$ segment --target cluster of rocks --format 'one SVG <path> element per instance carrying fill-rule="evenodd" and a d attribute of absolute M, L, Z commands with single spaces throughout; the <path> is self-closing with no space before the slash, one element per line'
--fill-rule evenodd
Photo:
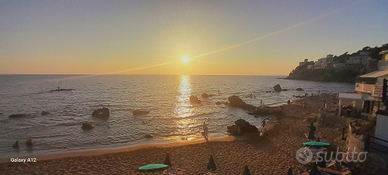
<path fill-rule="evenodd" d="M 242 119 L 238 119 L 240 120 L 235 121 L 235 125 L 229 126 L 227 126 L 227 131 L 233 135 L 241 135 L 245 133 L 256 132 L 258 131 L 258 128 L 256 126 L 252 125 L 248 122 Z"/>
<path fill-rule="evenodd" d="M 275 92 L 288 91 L 288 89 L 282 89 L 280 85 L 278 84 L 276 84 L 273 88 Z M 304 89 L 303 89 L 299 87 L 299 88 L 296 89 L 296 91 L 304 91 Z"/>

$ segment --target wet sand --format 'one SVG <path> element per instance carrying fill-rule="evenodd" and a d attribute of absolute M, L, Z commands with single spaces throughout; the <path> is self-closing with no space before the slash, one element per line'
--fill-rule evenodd
<path fill-rule="evenodd" d="M 298 163 L 295 157 L 297 150 L 302 147 L 302 143 L 307 141 L 305 134 L 308 130 L 311 119 L 311 113 L 318 113 L 319 106 L 322 106 L 322 99 L 328 102 L 335 101 L 335 97 L 318 97 L 309 97 L 296 100 L 292 104 L 279 107 L 286 113 L 276 118 L 276 121 L 271 122 L 275 124 L 269 129 L 266 136 L 262 137 L 257 133 L 253 133 L 239 137 L 228 137 L 220 139 L 214 139 L 210 138 L 208 142 L 202 140 L 167 144 L 147 145 L 133 147 L 106 151 L 92 151 L 37 157 L 37 163 L 13 163 L 8 160 L 3 159 L 0 165 L 0 174 L 144 174 L 136 171 L 139 167 L 152 163 L 163 163 L 166 153 L 170 154 L 171 164 L 175 167 L 186 170 L 185 174 L 190 174 L 195 175 L 210 172 L 206 169 L 210 154 L 213 156 L 218 169 L 214 171 L 217 175 L 238 174 L 242 174 L 245 164 L 249 167 L 251 174 L 286 174 L 290 166 L 295 174 L 299 174 L 307 171 L 311 167 Z M 323 140 L 332 143 L 333 145 L 342 144 L 337 138 L 341 137 L 342 132 L 337 129 L 343 126 L 317 126 L 317 133 L 321 136 Z M 300 104 L 304 100 L 307 104 L 304 109 Z"/>

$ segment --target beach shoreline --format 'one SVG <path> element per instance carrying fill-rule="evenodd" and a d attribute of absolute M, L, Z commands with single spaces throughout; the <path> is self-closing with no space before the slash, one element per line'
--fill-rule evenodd
<path fill-rule="evenodd" d="M 0 174 L 124 174 L 143 174 L 136 171 L 139 167 L 153 163 L 163 163 L 166 154 L 170 154 L 170 157 L 173 167 L 184 169 L 186 174 L 204 174 L 210 170 L 205 169 L 209 160 L 209 156 L 212 155 L 217 166 L 217 171 L 211 171 L 217 174 L 229 175 L 241 174 L 247 164 L 252 174 L 286 174 L 290 167 L 295 175 L 307 172 L 311 167 L 298 162 L 295 157 L 297 151 L 302 147 L 302 143 L 307 141 L 305 134 L 308 133 L 308 128 L 311 122 L 314 122 L 311 117 L 311 113 L 318 113 L 318 109 L 322 106 L 322 99 L 331 102 L 338 99 L 334 96 L 315 96 L 298 99 L 287 105 L 277 107 L 283 111 L 283 115 L 277 117 L 272 120 L 265 136 L 260 136 L 259 132 L 249 133 L 242 136 L 230 136 L 219 138 L 209 138 L 208 143 L 203 139 L 198 140 L 177 142 L 162 144 L 148 144 L 117 149 L 111 150 L 99 150 L 50 155 L 37 157 L 37 163 L 14 163 L 3 159 L 0 163 Z M 324 141 L 330 143 L 336 147 L 344 146 L 345 142 L 341 138 L 341 133 L 339 122 L 334 122 L 334 124 L 329 126 L 317 125 L 317 132 Z M 296 103 L 306 102 L 308 107 L 303 107 Z M 337 116 L 331 115 L 334 121 L 341 120 Z"/>
<path fill-rule="evenodd" d="M 197 144 L 205 143 L 207 141 L 204 139 L 195 139 L 197 140 L 185 141 L 181 141 L 162 143 L 151 143 L 132 145 L 126 147 L 107 149 L 86 150 L 84 151 L 75 151 L 63 153 L 57 153 L 39 156 L 21 156 L 19 157 L 18 156 L 6 158 L 2 158 L 0 159 L 0 163 L 5 163 L 10 162 L 10 159 L 18 157 L 18 158 L 24 158 L 33 157 L 40 161 L 47 160 L 67 158 L 76 157 L 80 157 L 97 156 L 107 154 L 109 154 L 127 152 L 150 148 L 164 148 L 182 146 Z M 235 137 L 231 136 L 227 136 L 223 137 L 211 137 L 209 138 L 209 142 L 230 142 L 235 140 Z"/>

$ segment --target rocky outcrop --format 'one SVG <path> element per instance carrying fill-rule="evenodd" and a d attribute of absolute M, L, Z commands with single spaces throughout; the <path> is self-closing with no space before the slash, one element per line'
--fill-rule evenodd
<path fill-rule="evenodd" d="M 235 125 L 229 126 L 227 126 L 227 131 L 233 135 L 238 135 L 251 132 L 257 132 L 258 130 L 258 128 L 256 126 L 252 125 L 248 122 L 242 119 L 238 119 L 240 120 L 235 121 Z"/>
<path fill-rule="evenodd" d="M 252 105 L 247 104 L 241 100 L 238 96 L 232 96 L 228 98 L 229 104 L 229 106 L 235 107 L 243 109 L 250 111 L 254 111 L 256 107 Z"/>
<path fill-rule="evenodd" d="M 43 111 L 42 110 L 41 115 L 48 115 L 51 114 L 47 111 Z"/>
<path fill-rule="evenodd" d="M 150 111 L 142 110 L 134 110 L 133 113 L 133 115 L 142 115 L 150 113 Z"/>
<path fill-rule="evenodd" d="M 13 114 L 9 115 L 9 118 L 22 118 L 28 116 L 25 114 Z"/>
<path fill-rule="evenodd" d="M 278 84 L 273 87 L 273 88 L 275 92 L 281 92 L 282 90 L 280 85 Z"/>
<path fill-rule="evenodd" d="M 193 104 L 200 104 L 201 102 L 196 96 L 192 95 L 189 97 L 190 102 Z"/>
<path fill-rule="evenodd" d="M 296 89 L 296 91 L 305 91 L 303 89 L 299 87 L 299 88 Z"/>
<path fill-rule="evenodd" d="M 95 126 L 91 124 L 87 123 L 83 123 L 82 125 L 82 129 L 89 130 L 94 128 Z"/>
<path fill-rule="evenodd" d="M 111 116 L 109 114 L 109 109 L 104 107 L 103 108 L 95 110 L 92 114 L 93 117 L 107 117 Z"/>

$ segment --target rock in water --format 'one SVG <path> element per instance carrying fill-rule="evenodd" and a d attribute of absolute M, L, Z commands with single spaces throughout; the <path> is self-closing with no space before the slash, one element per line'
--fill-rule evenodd
<path fill-rule="evenodd" d="M 46 115 L 51 114 L 47 111 L 43 111 L 42 110 L 41 115 Z"/>
<path fill-rule="evenodd" d="M 228 98 L 229 104 L 231 106 L 235 107 L 239 107 L 245 103 L 237 96 L 232 96 Z"/>
<path fill-rule="evenodd" d="M 82 129 L 84 129 L 89 130 L 94 128 L 95 126 L 91 124 L 87 123 L 83 123 L 82 125 Z"/>
<path fill-rule="evenodd" d="M 92 116 L 97 117 L 109 117 L 109 109 L 104 107 L 102 109 L 98 109 L 93 112 L 92 115 Z"/>
<path fill-rule="evenodd" d="M 150 134 L 147 134 L 143 136 L 148 139 L 152 138 L 154 137 Z"/>
<path fill-rule="evenodd" d="M 200 104 L 201 102 L 196 96 L 192 95 L 191 94 L 190 98 L 189 98 L 191 103 L 194 104 Z"/>
<path fill-rule="evenodd" d="M 133 113 L 133 115 L 141 115 L 150 113 L 150 111 L 142 110 L 134 110 Z"/>
<path fill-rule="evenodd" d="M 26 117 L 26 114 L 13 114 L 9 115 L 9 118 L 21 118 Z"/>
<path fill-rule="evenodd" d="M 275 92 L 281 92 L 282 90 L 279 84 L 278 84 L 273 87 Z"/>
<path fill-rule="evenodd" d="M 305 91 L 303 89 L 299 87 L 299 88 L 296 89 L 296 91 Z"/>

